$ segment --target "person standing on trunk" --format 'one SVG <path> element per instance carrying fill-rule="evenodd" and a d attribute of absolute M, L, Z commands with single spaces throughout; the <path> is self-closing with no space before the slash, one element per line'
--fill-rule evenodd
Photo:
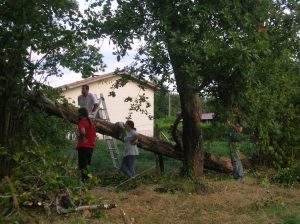
<path fill-rule="evenodd" d="M 89 115 L 95 112 L 99 104 L 97 99 L 95 95 L 90 93 L 89 92 L 89 86 L 87 85 L 83 85 L 82 88 L 82 93 L 79 97 L 78 95 L 78 104 L 80 108 L 86 108 L 88 112 Z"/>

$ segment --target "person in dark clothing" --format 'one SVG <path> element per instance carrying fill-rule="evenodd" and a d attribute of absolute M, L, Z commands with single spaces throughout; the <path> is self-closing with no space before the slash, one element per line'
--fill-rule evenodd
<path fill-rule="evenodd" d="M 87 180 L 88 178 L 88 172 L 87 168 L 91 163 L 92 156 L 95 142 L 96 138 L 96 130 L 95 126 L 91 121 L 88 116 L 88 112 L 86 108 L 79 108 L 78 111 L 79 120 L 78 127 L 78 140 L 76 148 L 78 152 L 78 163 L 79 169 L 81 172 L 81 177 L 83 182 Z"/>
<path fill-rule="evenodd" d="M 241 141 L 243 140 L 243 136 L 242 131 L 243 133 L 243 128 L 239 119 L 234 123 L 232 122 L 227 121 L 229 122 L 227 123 L 230 128 L 228 135 L 229 139 L 229 146 L 231 162 L 233 167 L 233 176 L 236 180 L 241 181 L 243 181 L 244 177 L 244 173 L 243 166 L 241 161 L 239 148 L 240 148 Z"/>

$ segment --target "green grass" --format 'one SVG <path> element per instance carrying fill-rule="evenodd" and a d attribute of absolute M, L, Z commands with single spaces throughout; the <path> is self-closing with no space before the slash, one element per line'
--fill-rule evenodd
<path fill-rule="evenodd" d="M 210 142 L 210 141 L 204 143 L 204 148 L 209 152 L 219 157 L 223 156 L 228 157 L 230 156 L 229 151 L 229 143 L 226 141 L 214 141 Z M 252 143 L 245 141 L 240 144 L 240 150 L 244 155 L 251 156 L 256 150 L 256 149 L 253 143 Z"/>
<path fill-rule="evenodd" d="M 117 170 L 113 167 L 112 162 L 108 151 L 106 142 L 102 140 L 97 140 L 92 159 L 92 163 L 91 167 L 94 171 L 99 172 L 114 172 Z M 155 156 L 153 152 L 147 151 L 143 149 L 139 149 L 140 154 L 137 159 L 136 169 L 137 173 L 143 172 L 155 166 Z M 207 151 L 219 157 L 224 156 L 229 157 L 229 144 L 225 141 L 214 141 L 212 142 L 205 142 L 204 147 Z M 75 145 L 74 141 L 68 141 L 65 146 L 58 150 L 58 155 L 61 156 L 68 157 L 71 162 L 75 164 L 77 163 L 77 153 L 74 149 Z M 168 157 L 164 157 L 164 164 L 165 172 L 178 172 L 182 166 L 182 162 Z M 248 142 L 243 142 L 241 145 L 240 151 L 246 155 L 250 155 L 254 150 L 254 145 Z M 124 145 L 122 141 L 117 141 L 118 148 L 122 158 L 124 154 Z"/>
<path fill-rule="evenodd" d="M 300 224 L 300 216 L 296 216 L 292 215 L 293 216 L 289 216 L 283 219 L 281 223 L 282 224 Z"/>
<path fill-rule="evenodd" d="M 96 172 L 115 172 L 110 155 L 107 149 L 107 145 L 105 141 L 101 140 L 97 140 L 93 155 L 92 160 L 91 168 Z M 138 174 L 149 169 L 155 166 L 156 162 L 155 161 L 155 156 L 153 152 L 147 151 L 143 149 L 139 149 L 139 155 L 137 159 L 136 170 Z M 77 163 L 77 153 L 74 149 L 74 142 L 69 141 L 64 148 L 60 149 L 59 156 L 65 156 L 70 158 L 69 160 L 73 163 Z M 164 167 L 166 172 L 178 171 L 181 166 L 182 166 L 182 162 L 168 157 L 164 157 Z M 121 141 L 117 141 L 118 148 L 122 158 L 124 154 L 124 145 Z M 152 170 L 155 171 L 155 168 Z"/>
<path fill-rule="evenodd" d="M 209 152 L 217 156 L 218 157 L 224 156 L 228 157 L 229 155 L 229 144 L 227 142 L 223 141 L 215 141 L 213 142 L 208 142 L 204 143 L 204 148 Z"/>

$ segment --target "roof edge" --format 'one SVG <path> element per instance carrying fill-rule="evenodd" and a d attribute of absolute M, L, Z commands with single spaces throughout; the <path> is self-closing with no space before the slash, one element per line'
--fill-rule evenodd
<path fill-rule="evenodd" d="M 56 89 L 60 89 L 64 91 L 64 90 L 76 88 L 76 87 L 81 86 L 85 84 L 89 84 L 94 82 L 97 81 L 103 80 L 117 76 L 127 75 L 129 78 L 130 79 L 134 81 L 144 83 L 149 87 L 155 90 L 155 89 L 159 88 L 153 84 L 148 81 L 144 80 L 146 81 L 140 79 L 136 76 L 127 72 L 128 71 L 121 71 L 117 72 L 112 72 L 104 74 L 99 75 L 97 74 L 96 76 L 96 74 L 91 77 L 86 78 L 82 80 L 77 81 L 72 83 L 62 85 L 55 88 Z"/>

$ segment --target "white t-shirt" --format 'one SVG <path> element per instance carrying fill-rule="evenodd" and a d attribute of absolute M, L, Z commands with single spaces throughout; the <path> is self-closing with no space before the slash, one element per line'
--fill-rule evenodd
<path fill-rule="evenodd" d="M 139 153 L 138 148 L 136 144 L 132 144 L 131 141 L 133 139 L 137 136 L 138 136 L 138 134 L 133 128 L 131 131 L 126 133 L 127 134 L 125 138 L 124 137 L 125 149 L 125 156 L 130 155 L 139 155 Z"/>
<path fill-rule="evenodd" d="M 94 109 L 94 104 L 97 104 L 98 102 L 98 101 L 95 96 L 94 94 L 88 93 L 88 95 L 86 97 L 82 95 L 81 94 L 78 98 L 78 104 L 80 107 L 81 108 L 86 108 L 88 110 L 89 114 L 92 113 L 93 107 Z"/>

